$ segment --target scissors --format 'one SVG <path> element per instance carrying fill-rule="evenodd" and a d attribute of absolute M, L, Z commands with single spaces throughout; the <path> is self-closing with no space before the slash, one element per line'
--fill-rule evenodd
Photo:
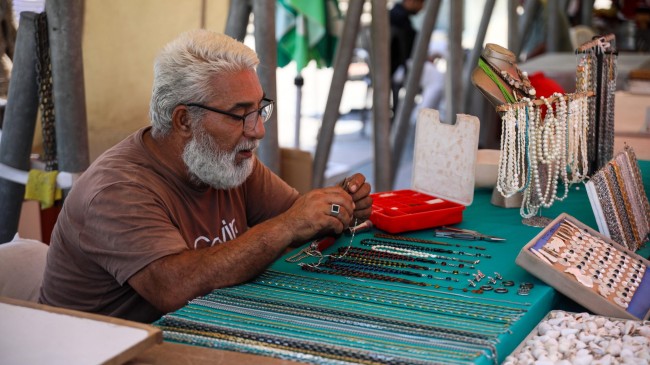
<path fill-rule="evenodd" d="M 438 237 L 443 237 L 455 239 L 472 240 L 494 241 L 495 242 L 505 241 L 507 239 L 495 236 L 486 235 L 476 231 L 465 229 L 456 228 L 444 226 L 434 230 L 435 236 Z"/>

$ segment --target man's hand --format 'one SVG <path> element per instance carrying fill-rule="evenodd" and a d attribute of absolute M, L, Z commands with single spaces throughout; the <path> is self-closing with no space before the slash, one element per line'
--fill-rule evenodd
<path fill-rule="evenodd" d="M 317 236 L 340 234 L 357 220 L 361 222 L 369 218 L 372 207 L 372 199 L 369 195 L 371 188 L 362 174 L 355 174 L 336 186 L 313 190 L 302 196 L 284 213 L 280 217 L 292 234 L 294 243 L 304 242 Z"/>
<path fill-rule="evenodd" d="M 359 173 L 347 178 L 340 184 L 342 188 L 350 194 L 355 204 L 353 215 L 359 222 L 363 222 L 369 218 L 372 210 L 372 199 L 369 195 L 371 191 L 371 187 L 369 183 L 367 183 L 364 175 Z"/>

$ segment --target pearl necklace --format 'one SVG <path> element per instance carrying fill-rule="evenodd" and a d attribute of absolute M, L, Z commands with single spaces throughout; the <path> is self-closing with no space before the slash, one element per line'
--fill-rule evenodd
<path fill-rule="evenodd" d="M 569 142 L 568 149 L 568 166 L 571 173 L 570 183 L 575 183 L 584 181 L 587 177 L 589 165 L 588 164 L 587 145 L 589 121 L 588 118 L 588 101 L 586 95 L 580 95 L 569 99 L 568 129 Z"/>
<path fill-rule="evenodd" d="M 524 190 L 528 184 L 527 157 L 528 109 L 526 104 L 522 103 L 518 103 L 510 106 L 502 116 L 501 151 L 498 166 L 498 175 L 496 189 L 505 197 L 509 197 Z M 523 100 L 530 100 L 526 98 Z"/>

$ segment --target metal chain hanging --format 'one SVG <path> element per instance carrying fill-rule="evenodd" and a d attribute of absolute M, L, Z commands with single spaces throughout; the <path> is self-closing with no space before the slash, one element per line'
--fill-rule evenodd
<path fill-rule="evenodd" d="M 45 12 L 37 15 L 36 28 L 37 60 L 36 64 L 39 95 L 39 108 L 41 112 L 41 121 L 43 144 L 44 155 L 42 159 L 45 164 L 45 171 L 58 170 L 56 138 L 55 127 L 55 118 L 52 87 L 52 73 L 49 42 L 47 17 Z"/>

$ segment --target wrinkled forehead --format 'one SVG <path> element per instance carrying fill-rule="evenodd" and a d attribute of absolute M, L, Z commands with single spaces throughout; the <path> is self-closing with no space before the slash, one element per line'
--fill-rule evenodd
<path fill-rule="evenodd" d="M 240 103 L 249 103 L 252 105 L 257 105 L 265 95 L 255 69 L 246 69 L 244 70 L 229 72 L 224 72 L 214 76 L 210 79 L 211 89 L 213 92 L 213 97 L 220 100 L 220 104 L 224 102 L 229 104 Z"/>

